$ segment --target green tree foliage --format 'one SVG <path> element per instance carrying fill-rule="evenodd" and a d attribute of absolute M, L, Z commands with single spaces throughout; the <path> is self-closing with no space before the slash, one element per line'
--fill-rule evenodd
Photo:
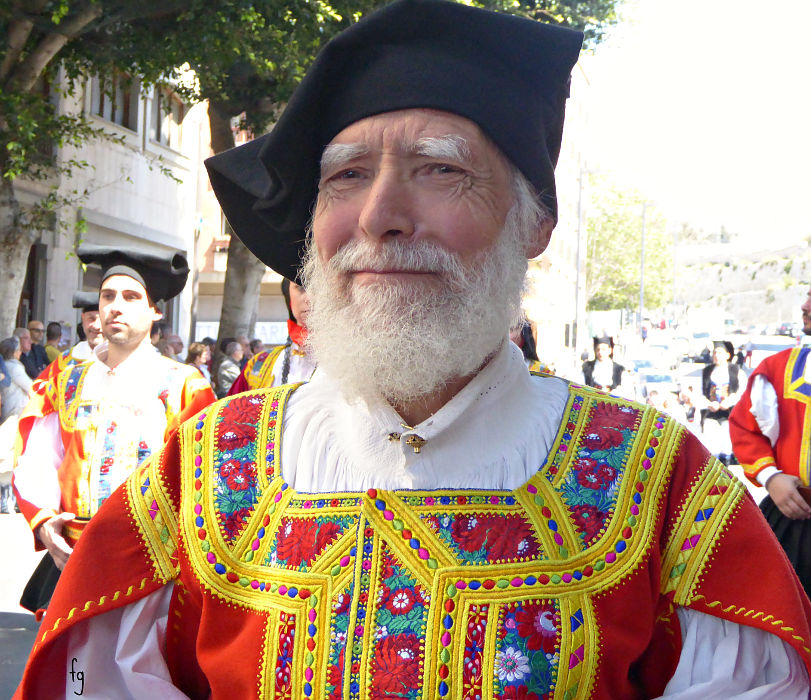
<path fill-rule="evenodd" d="M 588 310 L 634 309 L 638 307 L 640 290 L 641 244 L 644 197 L 637 192 L 619 190 L 604 179 L 592 177 L 590 185 L 591 197 L 587 220 L 588 241 L 586 267 L 587 306 Z M 644 306 L 649 309 L 659 308 L 671 298 L 673 279 L 673 240 L 666 232 L 664 217 L 649 203 L 645 209 L 645 247 Z"/>

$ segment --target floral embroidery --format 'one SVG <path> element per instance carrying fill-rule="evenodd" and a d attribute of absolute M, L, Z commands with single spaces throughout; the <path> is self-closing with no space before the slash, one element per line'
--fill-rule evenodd
<path fill-rule="evenodd" d="M 353 588 L 353 584 L 352 584 L 333 598 L 332 607 L 333 611 L 330 632 L 330 648 L 328 661 L 326 691 L 330 700 L 341 700 L 344 675 L 346 642 L 348 634 Z"/>
<path fill-rule="evenodd" d="M 275 549 L 272 553 L 274 562 L 292 568 L 303 570 L 320 554 L 341 535 L 345 528 L 351 524 L 354 519 L 350 517 L 332 519 L 327 517 L 307 518 L 294 518 L 286 517 L 281 520 L 276 536 Z"/>
<path fill-rule="evenodd" d="M 590 546 L 599 538 L 613 512 L 619 487 L 626 467 L 627 451 L 634 439 L 641 411 L 631 406 L 614 404 L 602 401 L 595 403 L 582 434 L 582 440 L 560 487 L 561 494 L 570 511 L 571 519 L 585 546 Z"/>
<path fill-rule="evenodd" d="M 424 639 L 424 626 L 428 608 L 429 596 L 404 567 L 385 547 L 382 552 L 380 589 L 378 589 L 375 622 L 379 631 L 372 655 L 372 684 L 369 698 L 418 698 L 422 685 L 420 678 Z"/>
<path fill-rule="evenodd" d="M 475 564 L 493 563 L 537 556 L 540 549 L 531 526 L 524 517 L 518 514 L 480 514 L 444 514 L 440 516 L 428 516 L 425 520 L 457 554 L 461 562 Z"/>
<path fill-rule="evenodd" d="M 482 695 L 482 657 L 484 650 L 487 617 L 489 606 L 485 605 L 480 606 L 472 605 L 470 611 L 465 634 L 464 658 L 462 679 L 463 685 L 463 699 L 468 700 L 479 700 Z"/>
<path fill-rule="evenodd" d="M 373 681 L 369 697 L 374 700 L 396 697 L 401 698 L 415 698 L 422 685 L 420 681 L 420 641 L 416 634 L 394 634 L 383 638 L 377 646 L 372 661 L 373 673 Z"/>
<path fill-rule="evenodd" d="M 508 647 L 498 652 L 496 656 L 496 674 L 500 681 L 510 682 L 523 679 L 530 671 L 528 657 L 523 654 L 518 650 L 512 647 Z"/>
<path fill-rule="evenodd" d="M 216 434 L 215 485 L 215 495 L 219 521 L 222 533 L 228 542 L 233 541 L 242 530 L 261 495 L 257 473 L 257 426 L 264 399 L 261 395 L 236 396 L 223 406 L 218 417 Z"/>
<path fill-rule="evenodd" d="M 560 613 L 554 600 L 535 600 L 508 604 L 504 609 L 498 637 L 494 677 L 496 696 L 500 698 L 532 697 L 526 693 L 533 693 L 539 697 L 544 697 L 554 689 L 558 664 L 558 651 L 560 643 Z"/>

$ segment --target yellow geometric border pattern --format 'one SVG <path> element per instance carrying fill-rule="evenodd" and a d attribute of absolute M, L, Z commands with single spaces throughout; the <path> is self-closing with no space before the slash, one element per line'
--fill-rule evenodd
<path fill-rule="evenodd" d="M 664 594 L 673 593 L 676 605 L 687 606 L 694 600 L 703 572 L 710 560 L 713 552 L 731 516 L 747 493 L 745 486 L 731 475 L 717 459 L 710 457 L 696 482 L 686 496 L 676 520 L 677 524 L 665 546 L 661 572 L 661 589 Z"/>
<path fill-rule="evenodd" d="M 791 352 L 786 365 L 784 377 L 784 398 L 795 400 L 804 405 L 803 432 L 800 444 L 800 451 L 798 468 L 800 480 L 807 486 L 811 482 L 811 397 L 798 390 L 806 384 L 803 373 L 796 381 L 792 381 L 792 376 L 800 353 L 806 348 L 793 348 Z M 808 355 L 806 355 L 806 363 L 808 360 Z"/>

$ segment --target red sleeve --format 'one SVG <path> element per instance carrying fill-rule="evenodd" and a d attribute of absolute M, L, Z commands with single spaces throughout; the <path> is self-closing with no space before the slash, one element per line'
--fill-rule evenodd
<path fill-rule="evenodd" d="M 729 421 L 730 436 L 735 456 L 741 465 L 747 478 L 757 486 L 762 486 L 756 477 L 759 472 L 770 466 L 777 466 L 775 454 L 770 441 L 761 431 L 754 416 L 751 412 L 751 389 L 755 377 L 762 374 L 768 378 L 762 363 L 750 377 L 745 392 L 730 414 Z"/>
<path fill-rule="evenodd" d="M 194 370 L 186 379 L 183 387 L 181 401 L 181 411 L 171 418 L 167 425 L 166 432 L 166 439 L 175 432 L 180 425 L 188 419 L 194 416 L 207 406 L 214 402 L 216 398 L 210 384 L 199 371 Z"/>
<path fill-rule="evenodd" d="M 247 369 L 243 369 L 243 370 L 234 382 L 226 395 L 231 396 L 250 390 L 250 387 L 246 378 L 246 373 Z"/>

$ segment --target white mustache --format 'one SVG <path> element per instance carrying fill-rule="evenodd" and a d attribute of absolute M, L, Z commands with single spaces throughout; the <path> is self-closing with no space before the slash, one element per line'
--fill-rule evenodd
<path fill-rule="evenodd" d="M 463 267 L 458 256 L 431 242 L 402 242 L 395 240 L 382 245 L 375 246 L 365 241 L 360 240 L 348 243 L 339 249 L 329 261 L 328 266 L 333 272 L 353 272 L 359 270 L 413 272 L 426 273 L 463 274 Z"/>

